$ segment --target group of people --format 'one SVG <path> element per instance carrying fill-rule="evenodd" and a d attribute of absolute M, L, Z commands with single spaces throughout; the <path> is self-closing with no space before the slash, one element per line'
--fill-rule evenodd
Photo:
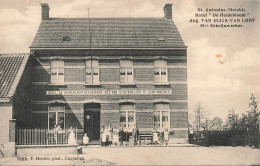
<path fill-rule="evenodd" d="M 124 131 L 123 128 L 120 127 L 118 131 L 113 131 L 113 127 L 112 129 L 111 124 L 110 124 L 106 126 L 102 126 L 100 136 L 101 134 L 101 145 L 104 146 L 111 146 L 112 144 L 116 146 L 118 145 L 123 146 L 124 143 L 124 141 L 127 146 L 129 144 L 129 140 L 131 133 L 132 133 L 132 137 L 135 145 L 137 145 L 138 135 L 139 135 L 139 131 L 135 125 L 132 132 L 130 132 Z"/>
<path fill-rule="evenodd" d="M 153 135 L 153 144 L 161 144 L 166 143 L 164 144 L 168 145 L 169 136 L 169 132 L 167 128 L 164 128 L 166 129 L 162 132 L 158 132 L 157 130 L 154 130 Z"/>
<path fill-rule="evenodd" d="M 137 145 L 138 144 L 139 134 L 139 130 L 135 124 L 134 127 L 132 131 L 130 132 L 126 131 L 125 132 L 121 126 L 118 131 L 113 131 L 113 129 L 111 126 L 111 124 L 110 124 L 106 126 L 102 126 L 100 133 L 101 138 L 101 146 L 111 146 L 112 144 L 116 146 L 119 145 L 119 146 L 123 146 L 125 142 L 126 147 L 127 146 L 129 145 L 129 141 L 132 141 L 134 145 Z M 153 133 L 153 144 L 161 144 L 165 143 L 166 145 L 168 144 L 169 136 L 169 132 L 167 128 L 162 132 L 157 132 L 157 130 L 156 129 Z"/>
<path fill-rule="evenodd" d="M 129 141 L 132 141 L 134 145 L 138 145 L 139 134 L 139 130 L 135 124 L 132 131 L 132 132 L 125 131 L 120 127 L 118 131 L 113 131 L 113 129 L 110 124 L 106 126 L 102 126 L 100 133 L 101 138 L 101 146 L 111 146 L 112 144 L 116 146 L 118 145 L 123 146 L 124 142 L 126 146 L 129 145 Z M 167 128 L 162 132 L 158 132 L 157 130 L 154 130 L 153 135 L 153 144 L 161 144 L 165 143 L 166 145 L 168 144 L 169 136 L 169 132 Z M 72 126 L 68 131 L 68 144 L 72 145 L 76 144 L 75 131 L 75 130 Z M 58 134 L 61 134 L 62 130 L 60 126 L 59 125 L 55 125 L 54 130 L 54 136 L 56 143 Z M 89 143 L 89 139 L 87 135 L 87 133 L 85 133 L 83 137 L 83 144 L 87 145 Z"/>
<path fill-rule="evenodd" d="M 62 143 L 64 140 L 65 135 L 63 134 L 67 133 L 63 130 L 62 129 L 60 126 L 61 125 L 54 125 L 54 130 L 53 128 L 55 143 Z M 76 144 L 75 131 L 76 130 L 72 127 L 71 126 L 67 132 L 68 139 L 68 143 L 69 145 L 73 145 Z"/>

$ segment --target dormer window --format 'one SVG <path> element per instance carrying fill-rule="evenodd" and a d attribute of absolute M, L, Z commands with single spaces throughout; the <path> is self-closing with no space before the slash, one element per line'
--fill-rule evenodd
<path fill-rule="evenodd" d="M 69 36 L 64 36 L 63 39 L 63 41 L 70 41 L 71 40 Z"/>
<path fill-rule="evenodd" d="M 158 41 L 165 41 L 165 38 L 163 37 L 158 37 L 158 39 L 157 37 Z"/>

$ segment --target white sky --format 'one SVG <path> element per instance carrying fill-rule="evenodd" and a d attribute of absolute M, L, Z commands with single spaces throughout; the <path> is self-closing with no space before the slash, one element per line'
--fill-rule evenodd
<path fill-rule="evenodd" d="M 218 116 L 225 120 L 229 109 L 234 108 L 239 113 L 245 112 L 248 108 L 250 94 L 254 93 L 255 97 L 260 101 L 260 11 L 260 0 L 227 0 L 225 1 L 213 0 L 131 0 L 43 0 L 41 2 L 45 2 L 49 3 L 50 9 L 50 17 L 87 17 L 88 13 L 87 7 L 90 7 L 90 17 L 163 17 L 163 6 L 167 3 L 173 3 L 173 19 L 182 36 L 185 43 L 188 47 L 188 87 L 189 111 L 192 112 L 194 105 L 200 102 L 204 105 L 209 112 L 211 117 Z M 32 0 L 0 0 L 0 53 L 21 52 L 29 52 L 29 46 L 30 46 L 41 20 L 41 13 L 40 1 Z M 238 8 L 242 6 L 246 8 L 248 13 L 257 20 L 251 24 L 246 24 L 244 28 L 212 29 L 208 28 L 204 29 L 193 23 L 189 23 L 189 19 L 193 17 L 198 8 Z M 219 60 L 225 62 L 220 65 Z M 221 58 L 217 58 L 216 55 L 221 55 Z"/>

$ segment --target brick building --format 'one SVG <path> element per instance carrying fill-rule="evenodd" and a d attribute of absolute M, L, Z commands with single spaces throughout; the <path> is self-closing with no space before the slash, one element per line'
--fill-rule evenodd
<path fill-rule="evenodd" d="M 35 55 L 32 70 L 32 123 L 35 128 L 44 128 L 53 129 L 55 124 L 59 124 L 62 128 L 77 127 L 79 133 L 78 140 L 82 139 L 82 135 L 87 132 L 91 140 L 98 140 L 100 136 L 100 127 L 111 124 L 114 129 L 122 127 L 127 131 L 132 131 L 132 127 L 136 123 L 141 132 L 150 132 L 155 129 L 160 130 L 171 129 L 170 142 L 184 142 L 188 139 L 187 78 L 187 49 L 172 19 L 172 4 L 166 4 L 164 8 L 164 17 L 156 18 L 49 18 L 49 5 L 42 2 L 42 20 L 35 37 L 30 47 L 31 52 Z"/>
<path fill-rule="evenodd" d="M 30 109 L 31 87 L 31 59 L 29 54 L 0 54 L 0 127 L 0 148 L 1 152 L 0 155 L 9 156 L 13 156 L 15 153 L 15 131 L 16 125 L 23 127 L 27 127 L 28 123 L 27 117 L 30 117 L 30 112 L 27 111 Z"/>

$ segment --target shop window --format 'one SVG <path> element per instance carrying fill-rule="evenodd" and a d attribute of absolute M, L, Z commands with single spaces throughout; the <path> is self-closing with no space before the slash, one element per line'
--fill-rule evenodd
<path fill-rule="evenodd" d="M 154 128 L 157 129 L 163 129 L 167 128 L 168 129 L 170 128 L 169 119 L 169 111 L 170 109 L 169 104 L 155 104 L 154 111 Z"/>
<path fill-rule="evenodd" d="M 64 61 L 58 60 L 53 60 L 55 61 L 51 61 L 51 84 L 64 84 Z"/>
<path fill-rule="evenodd" d="M 120 83 L 124 84 L 133 83 L 133 61 L 131 60 L 120 60 Z"/>
<path fill-rule="evenodd" d="M 56 124 L 57 125 L 58 125 L 62 128 L 60 129 L 65 129 L 65 107 L 63 106 L 51 106 L 49 107 L 48 118 L 48 128 L 49 130 L 53 130 Z"/>
<path fill-rule="evenodd" d="M 124 105 L 120 105 L 120 127 L 124 128 L 125 129 L 132 129 L 134 127 L 135 123 L 135 116 L 134 105 L 132 104 L 126 104 L 128 105 L 122 104 Z"/>
<path fill-rule="evenodd" d="M 168 81 L 167 65 L 167 61 L 165 60 L 155 60 L 154 63 L 154 82 L 157 83 L 167 83 Z"/>
<path fill-rule="evenodd" d="M 86 84 L 99 84 L 99 61 L 97 60 L 87 60 L 86 63 Z"/>

